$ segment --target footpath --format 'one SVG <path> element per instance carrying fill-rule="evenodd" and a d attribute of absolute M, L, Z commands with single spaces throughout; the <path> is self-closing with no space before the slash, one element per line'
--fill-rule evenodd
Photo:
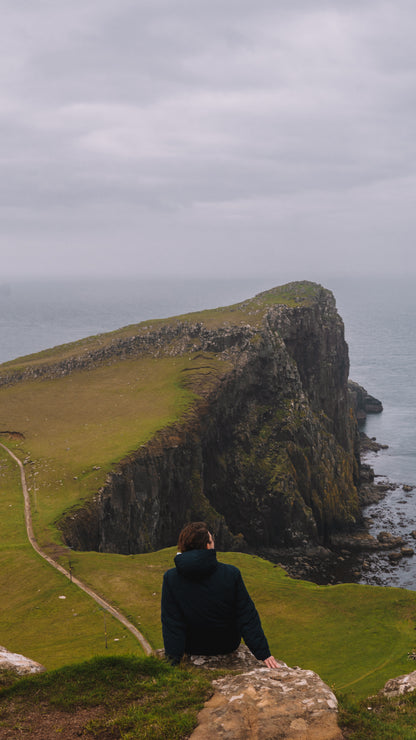
<path fill-rule="evenodd" d="M 8 447 L 0 442 L 0 447 L 4 449 L 17 464 L 20 470 L 21 483 L 24 500 L 24 509 L 26 530 L 29 541 L 34 550 L 45 560 L 52 566 L 93 599 L 105 610 L 109 613 L 129 630 L 142 646 L 145 654 L 149 655 L 153 653 L 152 647 L 142 634 L 119 610 L 114 607 L 43 551 L 39 546 L 34 535 L 31 512 L 30 500 L 23 463 Z"/>

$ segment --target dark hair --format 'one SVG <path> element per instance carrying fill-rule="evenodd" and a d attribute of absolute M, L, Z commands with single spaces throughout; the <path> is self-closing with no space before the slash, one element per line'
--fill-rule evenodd
<path fill-rule="evenodd" d="M 191 522 L 183 528 L 179 535 L 177 548 L 181 552 L 185 552 L 191 550 L 202 550 L 206 549 L 210 539 L 210 533 L 207 526 L 204 522 Z"/>

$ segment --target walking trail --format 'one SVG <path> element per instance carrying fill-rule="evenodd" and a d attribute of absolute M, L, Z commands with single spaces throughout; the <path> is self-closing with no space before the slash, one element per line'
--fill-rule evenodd
<path fill-rule="evenodd" d="M 85 584 L 77 578 L 48 555 L 40 548 L 35 538 L 32 521 L 30 502 L 23 462 L 7 447 L 0 442 L 0 446 L 4 449 L 18 465 L 20 470 L 21 482 L 24 500 L 25 525 L 29 541 L 35 551 L 53 567 L 86 593 L 98 603 L 102 608 L 108 612 L 128 629 L 139 642 L 147 656 L 153 653 L 152 647 L 142 634 L 121 612 L 106 601 Z"/>

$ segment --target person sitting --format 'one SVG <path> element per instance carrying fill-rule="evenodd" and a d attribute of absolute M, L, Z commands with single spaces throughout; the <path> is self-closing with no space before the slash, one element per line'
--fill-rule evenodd
<path fill-rule="evenodd" d="M 231 653 L 238 648 L 242 638 L 251 652 L 269 668 L 277 668 L 279 664 L 271 654 L 258 613 L 237 567 L 217 561 L 214 540 L 205 522 L 193 522 L 183 527 L 178 540 L 178 553 L 174 559 L 175 566 L 164 573 L 161 604 L 161 614 L 165 656 L 174 665 L 178 664 L 184 655 L 215 655 Z"/>

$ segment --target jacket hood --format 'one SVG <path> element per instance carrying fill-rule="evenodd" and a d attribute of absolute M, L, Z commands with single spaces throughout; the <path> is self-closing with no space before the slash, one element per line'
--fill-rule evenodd
<path fill-rule="evenodd" d="M 199 580 L 205 578 L 215 571 L 218 565 L 215 550 L 192 550 L 176 555 L 174 560 L 177 571 L 183 577 L 194 580 Z"/>

